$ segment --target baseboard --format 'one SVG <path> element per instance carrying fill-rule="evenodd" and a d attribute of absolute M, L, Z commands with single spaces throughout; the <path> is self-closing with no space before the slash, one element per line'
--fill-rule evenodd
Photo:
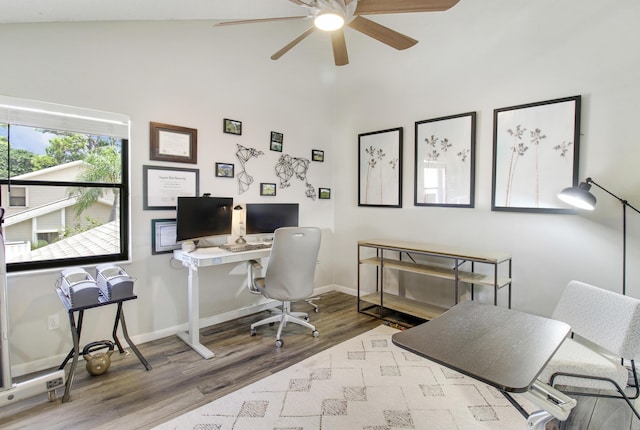
<path fill-rule="evenodd" d="M 225 322 L 265 310 L 273 307 L 277 305 L 277 301 L 270 300 L 259 304 L 250 306 L 211 316 L 200 320 L 200 326 L 201 328 Z M 67 354 L 61 354 L 56 356 L 52 356 L 22 364 L 11 366 L 12 376 L 14 378 L 49 369 L 56 368 L 60 365 L 65 358 Z M 188 323 L 177 325 L 150 332 L 131 336 L 131 340 L 137 345 L 163 338 L 175 335 L 179 332 L 188 330 Z M 357 295 L 355 290 L 334 284 L 324 286 L 314 289 L 314 296 L 332 291 L 336 291 L 351 295 Z M 128 346 L 125 339 L 120 336 L 118 336 L 124 348 Z"/>

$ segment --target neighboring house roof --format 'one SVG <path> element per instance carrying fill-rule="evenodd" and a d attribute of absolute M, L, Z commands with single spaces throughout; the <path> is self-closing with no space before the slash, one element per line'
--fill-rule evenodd
<path fill-rule="evenodd" d="M 85 166 L 89 165 L 82 160 L 77 160 L 75 161 L 69 162 L 26 173 L 12 177 L 12 179 L 18 180 L 29 179 L 46 179 L 53 180 L 57 178 L 42 178 L 45 177 L 57 176 L 60 180 L 68 180 L 69 173 L 64 173 L 65 170 L 71 170 L 78 171 Z"/>
<path fill-rule="evenodd" d="M 28 255 L 23 254 L 17 257 L 12 261 L 38 261 L 52 259 L 80 257 L 112 254 L 120 252 L 119 243 L 120 245 L 120 228 L 119 221 L 113 221 L 94 228 L 32 251 Z"/>

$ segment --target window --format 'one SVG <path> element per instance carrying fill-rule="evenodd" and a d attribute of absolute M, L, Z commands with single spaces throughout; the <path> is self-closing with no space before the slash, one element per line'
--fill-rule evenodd
<path fill-rule="evenodd" d="M 27 205 L 26 193 L 26 189 L 27 188 L 23 187 L 14 186 L 9 188 L 9 207 L 26 207 Z"/>
<path fill-rule="evenodd" d="M 0 95 L 0 204 L 5 209 L 3 228 L 8 272 L 129 260 L 129 199 L 128 150 L 129 118 L 124 115 L 8 97 Z"/>

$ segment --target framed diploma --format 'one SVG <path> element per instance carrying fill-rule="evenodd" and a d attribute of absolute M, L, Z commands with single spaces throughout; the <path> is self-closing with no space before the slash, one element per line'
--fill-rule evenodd
<path fill-rule="evenodd" d="M 197 130 L 195 129 L 160 123 L 150 122 L 150 160 L 179 162 L 197 164 Z"/>
<path fill-rule="evenodd" d="M 143 209 L 148 210 L 167 210 L 176 209 L 177 197 L 182 196 L 198 196 L 199 192 L 199 169 L 177 168 L 143 165 Z"/>

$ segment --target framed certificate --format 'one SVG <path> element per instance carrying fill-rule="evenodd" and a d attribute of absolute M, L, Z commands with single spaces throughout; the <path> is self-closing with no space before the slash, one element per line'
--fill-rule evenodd
<path fill-rule="evenodd" d="M 176 209 L 177 197 L 182 196 L 198 196 L 199 190 L 199 169 L 175 168 L 143 165 L 143 209 L 148 210 L 167 210 Z"/>
<path fill-rule="evenodd" d="M 179 162 L 197 164 L 197 130 L 189 128 L 166 124 L 150 122 L 150 160 Z"/>

